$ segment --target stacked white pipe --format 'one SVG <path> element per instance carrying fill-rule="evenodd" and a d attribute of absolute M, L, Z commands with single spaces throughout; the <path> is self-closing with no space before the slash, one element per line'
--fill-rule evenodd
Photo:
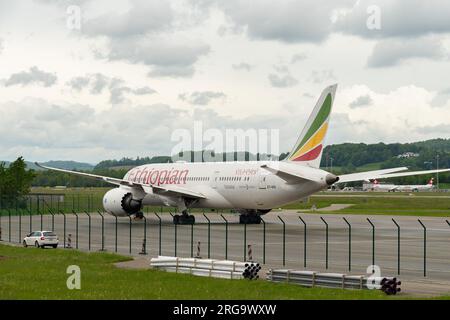
<path fill-rule="evenodd" d="M 185 273 L 194 275 L 230 279 L 259 279 L 258 273 L 261 269 L 260 263 L 248 262 L 243 262 L 227 260 L 206 259 L 194 258 L 183 258 L 167 256 L 161 256 L 151 259 L 150 265 L 155 268 L 170 272 Z"/>
<path fill-rule="evenodd" d="M 275 282 L 287 282 L 304 286 L 313 287 L 325 287 L 349 289 L 377 289 L 382 291 L 389 295 L 394 295 L 401 291 L 401 281 L 394 277 L 373 277 L 350 275 L 335 273 L 321 273 L 313 271 L 303 271 L 284 269 L 270 269 L 267 274 L 267 280 Z"/>

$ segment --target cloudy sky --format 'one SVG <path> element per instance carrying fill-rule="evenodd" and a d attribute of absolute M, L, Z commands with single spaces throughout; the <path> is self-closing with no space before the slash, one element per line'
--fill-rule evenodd
<path fill-rule="evenodd" d="M 204 128 L 280 129 L 280 151 L 288 151 L 294 143 L 321 91 L 326 86 L 335 83 L 339 85 L 327 142 L 405 142 L 450 136 L 450 2 L 443 0 L 369 0 L 303 1 L 185 0 L 163 1 L 138 0 L 118 1 L 23 0 L 15 1 L 0 0 L 0 160 L 11 160 L 20 155 L 31 161 L 69 159 L 94 163 L 104 159 L 169 154 L 174 144 L 170 137 L 176 128 L 191 129 L 195 120 L 201 120 Z"/>

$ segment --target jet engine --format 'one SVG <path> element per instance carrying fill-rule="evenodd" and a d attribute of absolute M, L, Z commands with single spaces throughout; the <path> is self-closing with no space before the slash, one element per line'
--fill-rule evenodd
<path fill-rule="evenodd" d="M 133 198 L 133 194 L 129 191 L 121 188 L 117 188 L 109 191 L 104 195 L 103 200 L 103 205 L 106 211 L 111 214 L 115 216 L 128 216 L 133 214 L 137 214 L 141 210 L 142 206 L 142 199 L 137 199 Z"/>

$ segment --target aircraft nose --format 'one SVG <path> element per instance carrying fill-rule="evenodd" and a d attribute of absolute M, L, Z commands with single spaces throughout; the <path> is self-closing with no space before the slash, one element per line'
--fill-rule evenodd
<path fill-rule="evenodd" d="M 331 185 L 337 182 L 338 180 L 339 182 L 339 177 L 335 175 L 331 174 L 327 174 L 325 178 L 326 183 L 329 185 Z"/>

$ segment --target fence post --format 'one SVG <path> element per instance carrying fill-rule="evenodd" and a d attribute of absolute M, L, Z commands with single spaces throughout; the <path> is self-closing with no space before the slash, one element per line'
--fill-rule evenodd
<path fill-rule="evenodd" d="M 278 215 L 278 219 L 282 222 L 283 226 L 283 247 L 282 251 L 283 257 L 283 266 L 285 266 L 285 246 L 286 242 L 285 244 L 286 237 L 285 230 L 286 232 L 285 224 L 284 220 Z"/>
<path fill-rule="evenodd" d="M 178 223 L 174 223 L 174 255 L 176 258 L 177 254 L 177 227 Z M 170 211 L 169 213 L 172 217 L 173 218 L 174 216 Z"/>
<path fill-rule="evenodd" d="M 203 215 L 205 217 L 208 222 L 208 260 L 210 257 L 210 220 L 206 215 L 204 212 Z"/>
<path fill-rule="evenodd" d="M 129 252 L 131 255 L 132 249 L 132 220 L 131 216 L 127 216 L 129 217 Z"/>
<path fill-rule="evenodd" d="M 400 247 L 401 249 L 400 242 L 400 234 L 401 230 L 399 224 L 392 218 L 393 223 L 396 225 L 397 229 L 397 257 L 398 261 L 397 266 L 397 272 L 400 276 L 400 264 L 401 256 Z"/>
<path fill-rule="evenodd" d="M 195 222 L 191 224 L 191 259 L 193 256 L 193 247 L 194 231 L 194 226 Z"/>
<path fill-rule="evenodd" d="M 320 218 L 324 223 L 326 227 L 326 269 L 328 269 L 328 250 L 329 246 L 328 244 L 329 232 L 329 228 L 328 224 L 323 217 L 320 217 Z"/>
<path fill-rule="evenodd" d="M 63 237 L 64 235 L 63 247 L 66 248 L 66 216 L 64 212 L 63 211 L 59 211 L 61 212 L 59 213 L 63 215 Z"/>
<path fill-rule="evenodd" d="M 243 237 L 244 244 L 244 248 L 243 261 L 246 261 L 246 252 L 247 236 L 247 223 L 248 222 L 244 221 L 244 239 Z"/>
<path fill-rule="evenodd" d="M 117 215 L 114 215 L 115 219 L 115 252 L 119 251 L 118 250 L 118 219 Z"/>
<path fill-rule="evenodd" d="M 88 217 L 88 249 L 90 252 L 91 248 L 91 217 L 90 215 L 86 210 L 85 213 Z"/>
<path fill-rule="evenodd" d="M 228 260 L 228 223 L 227 219 L 222 215 L 224 214 L 220 214 L 222 218 L 225 222 L 225 260 Z"/>
<path fill-rule="evenodd" d="M 31 234 L 32 230 L 32 215 L 31 200 L 31 196 L 30 198 L 30 202 L 29 217 L 29 231 Z"/>
<path fill-rule="evenodd" d="M 266 223 L 262 217 L 260 215 L 261 221 L 262 223 L 263 221 L 263 264 L 265 264 L 266 258 Z"/>
<path fill-rule="evenodd" d="M 22 225 L 21 227 L 22 223 L 21 222 L 22 212 L 20 209 L 18 212 L 17 207 L 17 202 L 16 205 L 16 213 L 18 213 L 19 219 L 19 236 L 18 234 L 19 241 L 17 242 L 21 243 L 22 242 L 21 237 L 21 233 Z"/>
<path fill-rule="evenodd" d="M 147 253 L 146 246 L 147 248 L 147 223 L 145 215 L 143 214 L 144 226 L 144 237 L 142 250 L 141 254 L 142 254 L 146 255 Z"/>
<path fill-rule="evenodd" d="M 161 255 L 162 247 L 161 243 L 162 239 L 162 221 L 160 216 L 155 212 L 154 213 L 159 220 L 159 255 Z"/>
<path fill-rule="evenodd" d="M 79 247 L 78 240 L 78 215 L 74 210 L 72 211 L 76 218 L 76 249 L 80 248 Z"/>
<path fill-rule="evenodd" d="M 307 262 L 307 227 L 306 223 L 300 215 L 299 218 L 303 224 L 304 226 L 304 259 L 304 268 L 306 268 Z"/>
<path fill-rule="evenodd" d="M 352 233 L 352 229 L 351 225 L 344 216 L 343 219 L 349 228 L 348 235 L 348 246 L 349 244 L 348 251 L 349 249 L 348 257 L 349 271 L 351 271 L 351 249 Z"/>
<path fill-rule="evenodd" d="M 372 227 L 372 266 L 376 265 L 375 264 L 375 226 L 368 217 L 367 220 Z M 373 274 L 375 271 L 376 270 L 372 270 Z"/>
<path fill-rule="evenodd" d="M 423 227 L 424 233 L 424 241 L 423 248 L 424 256 L 424 260 L 423 265 L 424 263 L 423 272 L 425 278 L 426 276 L 426 254 L 427 244 L 426 246 L 427 238 L 427 231 L 426 227 L 419 218 L 418 221 L 421 225 Z"/>
<path fill-rule="evenodd" d="M 8 213 L 9 225 L 8 223 L 9 228 L 9 232 L 8 236 L 9 238 L 9 242 L 11 242 L 11 213 L 10 209 L 8 209 Z"/>
<path fill-rule="evenodd" d="M 41 226 L 40 230 L 43 230 L 43 214 L 39 207 L 39 204 L 38 206 L 38 212 L 40 215 L 40 228 Z M 39 198 L 38 200 L 38 205 L 39 203 Z"/>
<path fill-rule="evenodd" d="M 50 209 L 49 208 L 49 212 L 52 217 L 52 228 L 51 229 L 53 230 L 50 230 L 54 232 L 54 214 L 52 210 Z"/>
<path fill-rule="evenodd" d="M 102 251 L 106 250 L 104 248 L 104 217 L 103 215 L 99 210 L 98 213 L 100 215 L 101 219 L 101 224 L 102 234 L 101 247 L 101 251 Z"/>

